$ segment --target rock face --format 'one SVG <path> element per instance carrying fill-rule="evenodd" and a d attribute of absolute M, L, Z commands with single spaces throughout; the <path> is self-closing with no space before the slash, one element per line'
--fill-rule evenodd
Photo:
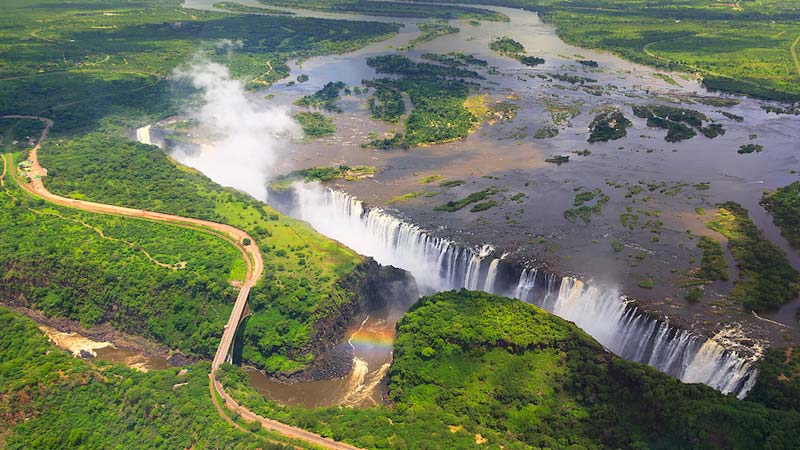
<path fill-rule="evenodd" d="M 326 309 L 318 312 L 318 318 L 314 324 L 309 351 L 315 355 L 315 360 L 310 368 L 302 372 L 283 377 L 279 375 L 274 378 L 284 381 L 307 381 L 347 375 L 351 370 L 352 358 L 351 348 L 346 345 L 339 345 L 348 329 L 354 326 L 359 319 L 373 311 L 392 311 L 405 312 L 419 297 L 418 289 L 414 279 L 408 272 L 389 266 L 382 266 L 370 258 L 365 258 L 364 262 L 338 283 L 335 291 L 324 305 Z"/>

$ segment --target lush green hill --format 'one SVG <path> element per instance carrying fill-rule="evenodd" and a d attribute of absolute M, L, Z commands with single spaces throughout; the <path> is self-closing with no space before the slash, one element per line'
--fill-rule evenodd
<path fill-rule="evenodd" d="M 390 388 L 391 406 L 359 410 L 344 408 L 309 411 L 297 408 L 282 408 L 270 403 L 246 385 L 246 377 L 234 367 L 227 367 L 224 381 L 234 395 L 264 415 L 277 417 L 367 448 L 465 448 L 638 449 L 791 449 L 800 440 L 800 413 L 768 408 L 761 404 L 725 396 L 704 385 L 687 385 L 642 364 L 627 362 L 611 354 L 575 326 L 524 302 L 476 292 L 450 291 L 421 299 L 398 325 Z"/>

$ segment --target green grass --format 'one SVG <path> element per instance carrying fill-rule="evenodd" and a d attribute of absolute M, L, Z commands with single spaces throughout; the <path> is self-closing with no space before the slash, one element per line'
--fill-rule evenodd
<path fill-rule="evenodd" d="M 387 203 L 392 204 L 404 202 L 418 197 L 427 193 L 424 191 L 416 191 L 410 192 L 392 197 Z"/>

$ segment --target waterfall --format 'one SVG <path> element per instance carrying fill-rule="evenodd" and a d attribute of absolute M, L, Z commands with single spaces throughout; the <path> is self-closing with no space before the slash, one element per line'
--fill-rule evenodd
<path fill-rule="evenodd" d="M 409 271 L 415 278 L 423 295 L 438 291 L 464 288 L 515 297 L 575 323 L 609 350 L 626 359 L 646 364 L 688 383 L 704 383 L 724 393 L 733 393 L 743 399 L 756 381 L 753 359 L 721 345 L 716 338 L 709 339 L 650 316 L 625 299 L 616 289 L 590 285 L 571 277 L 562 278 L 531 268 L 524 268 L 516 279 L 510 280 L 500 278 L 502 257 L 494 257 L 494 248 L 488 245 L 478 248 L 461 246 L 452 241 L 434 236 L 417 226 L 397 218 L 378 208 L 366 208 L 363 203 L 348 194 L 316 185 L 298 183 L 293 190 L 292 215 L 308 222 L 319 232 L 384 265 L 390 265 Z"/>

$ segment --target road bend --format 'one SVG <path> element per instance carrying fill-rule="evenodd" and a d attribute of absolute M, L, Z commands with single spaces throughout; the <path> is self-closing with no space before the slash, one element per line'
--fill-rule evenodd
<path fill-rule="evenodd" d="M 20 180 L 13 166 L 13 161 L 9 156 L 7 164 L 12 166 L 7 169 L 11 176 L 23 190 L 52 203 L 89 212 L 116 215 L 168 223 L 212 233 L 230 242 L 239 249 L 246 261 L 247 269 L 246 278 L 239 291 L 231 314 L 225 326 L 221 340 L 212 362 L 212 369 L 209 376 L 212 389 L 212 401 L 217 404 L 213 395 L 214 391 L 222 398 L 227 408 L 238 414 L 248 422 L 258 421 L 262 427 L 291 439 L 296 439 L 320 447 L 337 450 L 360 450 L 356 447 L 329 439 L 315 433 L 270 419 L 259 416 L 237 402 L 225 392 L 223 384 L 216 378 L 216 372 L 230 355 L 237 328 L 241 321 L 250 290 L 260 278 L 263 272 L 263 258 L 255 240 L 246 232 L 230 225 L 204 220 L 138 209 L 67 198 L 52 193 L 46 189 L 42 180 L 47 174 L 46 169 L 41 166 L 38 159 L 38 152 L 54 121 L 43 117 L 23 115 L 5 115 L 0 118 L 38 120 L 45 124 L 43 131 L 29 154 L 30 165 L 27 173 L 28 181 Z M 221 415 L 225 413 L 218 409 Z"/>

